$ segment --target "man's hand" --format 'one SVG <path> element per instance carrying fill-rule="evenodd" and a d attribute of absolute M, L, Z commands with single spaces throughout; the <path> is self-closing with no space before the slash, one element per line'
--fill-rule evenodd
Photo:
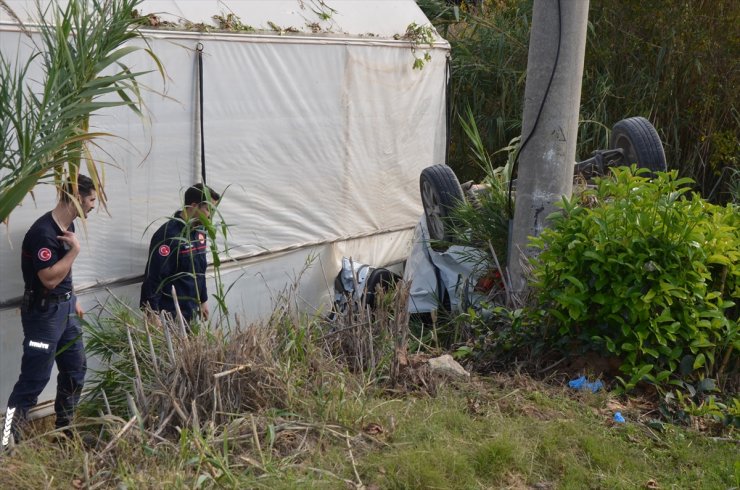
<path fill-rule="evenodd" d="M 75 307 L 75 311 L 77 315 L 80 319 L 82 319 L 84 315 L 84 310 L 81 306 L 79 302 L 80 301 L 76 301 Z"/>
<path fill-rule="evenodd" d="M 80 251 L 80 244 L 73 232 L 66 231 L 61 235 L 57 236 L 58 241 L 62 243 L 68 249 L 62 258 L 51 266 L 38 271 L 37 275 L 43 286 L 49 290 L 55 289 L 65 278 L 71 270 L 73 263 Z"/>
<path fill-rule="evenodd" d="M 200 306 L 200 311 L 201 317 L 203 321 L 207 321 L 209 317 L 210 312 L 209 311 L 208 303 L 207 302 L 203 302 Z"/>
<path fill-rule="evenodd" d="M 62 235 L 57 236 L 57 239 L 65 244 L 71 251 L 79 252 L 81 247 L 79 242 L 74 232 L 68 231 L 64 231 Z"/>

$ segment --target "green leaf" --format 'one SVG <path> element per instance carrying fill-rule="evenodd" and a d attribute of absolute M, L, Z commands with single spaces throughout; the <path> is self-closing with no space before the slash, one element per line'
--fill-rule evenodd
<path fill-rule="evenodd" d="M 731 266 L 733 264 L 732 263 L 729 258 L 723 255 L 717 254 L 711 254 L 707 259 L 707 263 L 714 264 L 718 264 L 727 266 Z"/>
<path fill-rule="evenodd" d="M 0 222 L 5 222 L 10 214 L 23 200 L 27 194 L 31 191 L 38 181 L 40 176 L 39 174 L 33 174 L 18 179 L 0 192 Z"/>
<path fill-rule="evenodd" d="M 659 353 L 665 358 L 671 360 L 672 349 L 669 346 L 665 345 L 660 345 L 658 348 Z M 675 367 L 671 368 L 675 370 Z"/>
<path fill-rule="evenodd" d="M 570 275 L 565 275 L 564 274 L 563 279 L 568 281 L 575 285 L 582 293 L 586 289 L 582 282 Z"/>
<path fill-rule="evenodd" d="M 690 344 L 691 347 L 696 348 L 703 348 L 714 347 L 714 344 L 710 342 L 704 338 L 700 338 L 693 340 Z"/>
<path fill-rule="evenodd" d="M 658 323 L 664 322 L 673 321 L 673 319 L 670 308 L 663 308 L 663 309 L 660 315 L 656 318 L 655 317 L 655 322 Z"/>
<path fill-rule="evenodd" d="M 654 365 L 652 364 L 646 364 L 641 367 L 638 371 L 636 375 L 640 380 L 644 375 L 648 373 L 653 369 Z"/>
<path fill-rule="evenodd" d="M 643 346 L 642 350 L 647 354 L 657 359 L 660 357 L 658 351 L 652 348 L 647 347 Z"/>
<path fill-rule="evenodd" d="M 597 261 L 601 263 L 605 263 L 606 261 L 603 256 L 602 256 L 595 252 L 591 250 L 586 250 L 588 251 L 583 252 L 583 256 Z"/>
<path fill-rule="evenodd" d="M 693 363 L 693 370 L 699 369 L 705 365 L 705 356 L 703 353 L 699 353 L 696 357 Z"/>
<path fill-rule="evenodd" d="M 96 64 L 95 69 L 96 72 L 100 72 L 104 70 L 104 69 L 125 56 L 141 49 L 140 47 L 134 46 L 126 46 L 116 50 L 111 53 L 106 57 L 102 59 Z"/>
<path fill-rule="evenodd" d="M 592 296 L 592 301 L 597 304 L 604 305 L 608 303 L 610 299 L 604 294 L 600 293 L 596 294 Z"/>
<path fill-rule="evenodd" d="M 614 353 L 616 353 L 616 348 L 615 344 L 613 340 L 607 337 L 605 340 L 606 340 L 606 346 L 608 351 Z"/>

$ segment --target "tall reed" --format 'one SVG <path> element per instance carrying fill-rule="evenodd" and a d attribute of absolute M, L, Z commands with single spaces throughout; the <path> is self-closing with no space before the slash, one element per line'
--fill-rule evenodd
<path fill-rule="evenodd" d="M 141 21 L 134 13 L 141 0 L 122 0 L 98 1 L 71 0 L 64 4 L 52 2 L 43 10 L 39 10 L 35 32 L 23 25 L 18 25 L 31 40 L 33 51 L 27 59 L 8 59 L 0 53 L 0 184 L 0 221 L 5 221 L 37 183 L 53 179 L 58 185 L 67 175 L 75 183 L 81 166 L 85 165 L 98 190 L 99 201 L 105 206 L 102 165 L 93 154 L 94 141 L 109 134 L 90 131 L 90 117 L 102 109 L 124 106 L 141 115 L 140 87 L 136 79 L 145 72 L 132 71 L 124 63 L 125 58 L 135 51 L 146 50 L 159 71 L 164 73 L 159 61 L 149 49 L 129 43 L 142 37 L 137 28 Z M 5 2 L 0 1 L 0 7 L 13 12 Z M 42 69 L 40 75 L 33 70 L 37 65 Z"/>

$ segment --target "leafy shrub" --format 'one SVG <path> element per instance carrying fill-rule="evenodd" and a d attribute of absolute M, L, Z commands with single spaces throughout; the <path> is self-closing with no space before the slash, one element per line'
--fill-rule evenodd
<path fill-rule="evenodd" d="M 684 382 L 674 378 L 683 376 L 685 380 L 724 375 L 733 351 L 740 349 L 735 301 L 740 297 L 740 237 L 738 208 L 732 205 L 722 207 L 710 204 L 696 195 L 688 195 L 689 179 L 678 179 L 675 171 L 657 175 L 653 181 L 646 178 L 644 172 L 633 168 L 614 169 L 612 176 L 598 180 L 595 189 L 586 191 L 586 197 L 562 201 L 563 212 L 550 216 L 553 225 L 532 242 L 542 251 L 535 263 L 535 275 L 540 299 L 558 325 L 557 334 L 571 343 L 613 354 L 623 359 L 621 369 L 626 375 L 625 387 L 631 390 L 641 379 L 660 384 L 670 381 L 679 385 Z"/>

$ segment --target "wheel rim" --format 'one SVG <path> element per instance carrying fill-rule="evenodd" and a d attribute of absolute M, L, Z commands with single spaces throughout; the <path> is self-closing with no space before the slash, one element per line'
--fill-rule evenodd
<path fill-rule="evenodd" d="M 425 215 L 430 234 L 433 239 L 443 239 L 444 235 L 444 226 L 442 222 L 442 210 L 439 196 L 432 185 L 428 181 L 424 181 L 422 188 L 422 201 Z"/>
<path fill-rule="evenodd" d="M 631 142 L 627 137 L 620 135 L 617 139 L 615 143 L 615 147 L 623 149 L 624 161 L 625 165 L 639 164 L 637 155 Z"/>

